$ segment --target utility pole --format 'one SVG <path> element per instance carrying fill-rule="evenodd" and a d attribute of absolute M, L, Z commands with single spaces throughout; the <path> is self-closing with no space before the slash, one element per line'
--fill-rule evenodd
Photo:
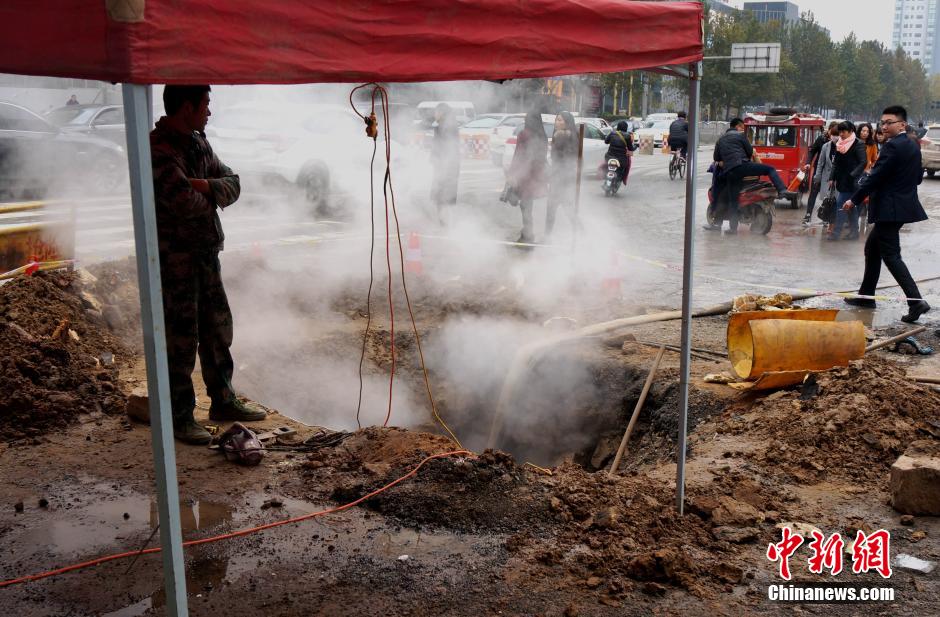
<path fill-rule="evenodd" d="M 649 96 L 649 81 L 648 77 L 644 74 L 642 74 L 641 77 L 643 87 L 642 104 L 642 115 L 644 119 L 648 116 Z"/>
<path fill-rule="evenodd" d="M 634 76 L 631 71 L 629 84 L 628 105 L 628 117 L 633 117 L 633 94 Z"/>

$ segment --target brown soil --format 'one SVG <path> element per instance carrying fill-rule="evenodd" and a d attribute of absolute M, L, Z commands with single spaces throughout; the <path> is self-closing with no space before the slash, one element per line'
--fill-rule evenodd
<path fill-rule="evenodd" d="M 78 277 L 71 273 L 39 273 L 31 277 L 20 277 L 0 287 L 0 393 L 0 434 L 7 440 L 34 438 L 56 428 L 66 426 L 82 414 L 116 414 L 124 411 L 125 398 L 117 382 L 118 367 L 132 359 L 131 352 L 102 326 L 100 315 L 91 311 L 79 295 L 82 290 Z"/>

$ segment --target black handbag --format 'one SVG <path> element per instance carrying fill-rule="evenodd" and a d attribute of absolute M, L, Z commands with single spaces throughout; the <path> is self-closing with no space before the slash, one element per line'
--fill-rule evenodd
<path fill-rule="evenodd" d="M 500 201 L 507 203 L 512 206 L 518 206 L 520 202 L 520 199 L 518 194 L 513 186 L 507 182 L 499 198 Z"/>
<path fill-rule="evenodd" d="M 827 195 L 823 200 L 817 212 L 819 219 L 826 223 L 832 223 L 834 219 L 836 204 L 836 193 L 834 189 L 831 189 Z"/>

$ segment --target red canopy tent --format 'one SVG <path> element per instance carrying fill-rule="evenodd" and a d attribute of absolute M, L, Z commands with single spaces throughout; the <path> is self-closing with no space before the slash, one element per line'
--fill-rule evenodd
<path fill-rule="evenodd" d="M 0 72 L 103 80 L 123 83 L 136 248 L 149 387 L 153 443 L 168 614 L 188 615 L 168 384 L 148 132 L 151 126 L 150 83 L 273 84 L 328 82 L 415 81 L 528 78 L 643 69 L 679 74 L 690 79 L 690 158 L 687 176 L 683 287 L 681 406 L 687 409 L 691 315 L 691 285 L 699 81 L 702 56 L 703 8 L 699 1 L 671 2 L 608 0 L 323 0 L 189 0 L 5 0 L 0 6 Z M 683 413 L 679 430 L 678 505 L 682 510 L 686 426 Z"/>

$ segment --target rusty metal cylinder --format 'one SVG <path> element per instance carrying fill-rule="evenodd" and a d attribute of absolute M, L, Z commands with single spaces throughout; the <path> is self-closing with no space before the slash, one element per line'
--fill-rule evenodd
<path fill-rule="evenodd" d="M 728 346 L 729 358 L 736 374 L 743 379 L 756 379 L 766 373 L 794 371 L 820 371 L 839 366 L 847 366 L 849 361 L 860 358 L 864 355 L 866 342 L 863 325 L 860 321 L 834 322 L 837 311 L 774 311 L 768 312 L 740 313 L 733 315 L 728 328 Z"/>

